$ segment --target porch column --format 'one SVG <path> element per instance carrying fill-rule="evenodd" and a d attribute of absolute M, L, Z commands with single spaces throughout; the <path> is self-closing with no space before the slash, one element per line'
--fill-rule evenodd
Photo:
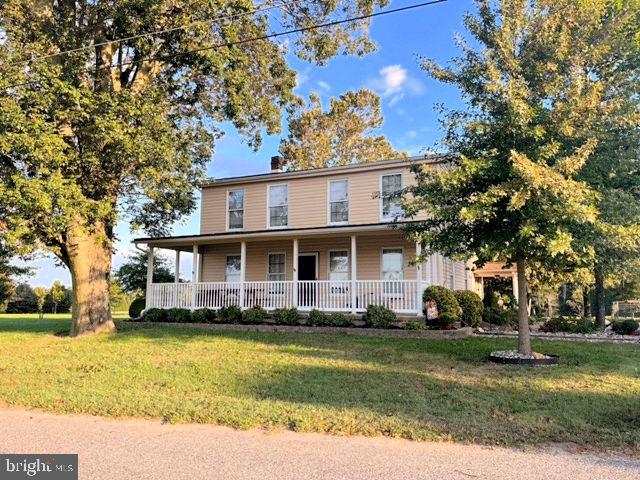
<path fill-rule="evenodd" d="M 175 253 L 175 276 L 174 281 L 177 285 L 179 283 L 180 271 L 180 250 L 176 250 Z"/>
<path fill-rule="evenodd" d="M 298 307 L 298 265 L 299 247 L 299 243 L 297 238 L 293 238 L 293 290 L 292 295 L 293 307 L 296 308 Z"/>
<path fill-rule="evenodd" d="M 148 246 L 147 272 L 146 281 L 145 307 L 145 309 L 152 308 L 153 303 L 151 298 L 152 294 L 151 288 L 153 282 L 154 250 L 154 246 Z"/>
<path fill-rule="evenodd" d="M 356 315 L 357 307 L 357 248 L 356 235 L 352 235 L 351 238 L 351 290 L 351 313 Z"/>
<path fill-rule="evenodd" d="M 516 302 L 517 304 L 519 297 L 518 291 L 519 293 L 518 285 L 518 281 L 517 272 L 513 272 L 512 275 L 512 283 L 513 295 Z"/>
<path fill-rule="evenodd" d="M 245 291 L 246 269 L 246 242 L 242 240 L 241 245 L 241 253 L 240 276 L 240 283 L 241 281 L 240 290 L 240 306 L 243 310 L 245 307 Z"/>
<path fill-rule="evenodd" d="M 422 297 L 423 289 L 423 268 L 422 263 L 420 259 L 422 252 L 422 246 L 420 242 L 416 242 L 416 258 L 418 262 L 416 265 L 416 314 L 419 318 L 422 315 L 421 310 Z"/>
<path fill-rule="evenodd" d="M 437 272 L 437 266 L 436 262 L 437 258 L 435 253 L 430 256 L 431 279 L 431 285 L 437 285 L 439 284 Z"/>
<path fill-rule="evenodd" d="M 193 244 L 192 257 L 193 255 L 192 266 L 192 299 L 191 304 L 192 310 L 196 308 L 197 292 L 198 267 L 198 252 L 199 248 L 197 244 Z"/>

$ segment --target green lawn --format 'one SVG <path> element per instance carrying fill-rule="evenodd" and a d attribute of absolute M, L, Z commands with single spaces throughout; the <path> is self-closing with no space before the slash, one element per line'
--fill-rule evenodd
<path fill-rule="evenodd" d="M 505 445 L 537 445 L 549 442 L 574 442 L 586 447 L 640 452 L 640 350 L 638 346 L 560 342 L 534 342 L 535 350 L 561 355 L 564 363 L 558 367 L 533 369 L 493 365 L 484 361 L 492 350 L 513 347 L 514 340 L 481 338 L 445 341 L 316 334 L 246 333 L 150 327 L 138 324 L 121 325 L 120 333 L 73 340 L 59 333 L 68 331 L 67 319 L 0 318 L 0 402 L 61 412 L 80 412 L 109 416 L 163 417 L 172 422 L 216 423 L 241 428 L 265 427 L 344 434 L 387 435 L 413 439 L 452 440 Z"/>

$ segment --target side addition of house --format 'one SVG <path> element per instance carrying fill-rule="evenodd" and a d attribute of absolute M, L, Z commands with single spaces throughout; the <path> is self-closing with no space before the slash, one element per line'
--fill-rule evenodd
<path fill-rule="evenodd" d="M 391 194 L 416 180 L 410 170 L 411 163 L 420 163 L 425 168 L 436 168 L 442 158 L 424 157 L 302 171 L 280 172 L 279 157 L 273 157 L 271 173 L 241 177 L 211 180 L 202 189 L 200 234 L 186 236 L 136 239 L 135 243 L 148 244 L 151 266 L 155 248 L 175 250 L 177 270 L 175 283 L 153 283 L 148 271 L 146 308 L 218 308 L 234 304 L 244 309 L 258 304 L 268 310 L 295 307 L 302 311 L 314 308 L 326 311 L 361 313 L 371 304 L 385 306 L 403 315 L 422 315 L 421 294 L 426 286 L 436 284 L 452 289 L 477 289 L 478 285 L 468 262 L 455 262 L 436 253 L 420 266 L 413 263 L 421 247 L 404 239 L 400 230 L 391 227 L 393 223 L 403 221 L 399 201 Z M 181 252 L 189 252 L 195 259 L 190 283 L 178 282 Z"/>

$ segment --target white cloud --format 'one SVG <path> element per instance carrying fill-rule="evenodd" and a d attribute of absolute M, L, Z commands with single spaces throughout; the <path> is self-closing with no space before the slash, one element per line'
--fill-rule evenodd
<path fill-rule="evenodd" d="M 317 80 L 317 85 L 321 88 L 326 91 L 330 91 L 331 89 L 331 87 L 327 82 L 320 80 L 318 82 Z"/>
<path fill-rule="evenodd" d="M 367 86 L 375 91 L 384 98 L 389 98 L 388 102 L 389 106 L 394 106 L 408 95 L 419 95 L 424 93 L 424 88 L 421 82 L 409 74 L 407 69 L 398 64 L 385 66 L 378 71 L 378 77 L 368 79 Z"/>

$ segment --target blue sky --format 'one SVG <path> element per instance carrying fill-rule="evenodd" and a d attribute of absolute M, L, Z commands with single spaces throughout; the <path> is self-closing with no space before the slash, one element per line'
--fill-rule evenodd
<path fill-rule="evenodd" d="M 314 90 L 326 105 L 332 96 L 337 96 L 347 91 L 367 87 L 382 96 L 384 121 L 382 132 L 397 149 L 417 154 L 434 145 L 441 135 L 434 106 L 437 102 L 452 106 L 460 104 L 457 89 L 430 80 L 419 67 L 419 57 L 424 56 L 444 63 L 458 53 L 454 40 L 455 34 L 464 33 L 462 22 L 464 12 L 474 9 L 472 0 L 450 0 L 443 3 L 373 19 L 370 34 L 378 46 L 377 51 L 362 58 L 349 56 L 337 57 L 323 67 L 318 67 L 294 58 L 289 59 L 291 67 L 298 72 L 298 86 L 296 92 L 305 98 Z M 281 135 L 266 137 L 260 149 L 255 153 L 231 128 L 227 128 L 225 136 L 216 145 L 214 154 L 208 168 L 208 176 L 219 178 L 268 172 L 270 156 L 277 154 Z M 34 275 L 23 279 L 34 286 L 39 285 L 49 286 L 57 279 L 70 286 L 70 277 L 66 267 L 58 265 L 52 258 L 41 257 L 28 263 L 35 268 Z M 144 235 L 130 234 L 128 224 L 120 224 L 116 231 L 117 239 L 114 266 L 118 266 L 133 249 L 131 238 Z M 199 233 L 199 209 L 171 229 L 174 235 Z M 415 4 L 417 0 L 395 0 L 386 9 Z M 190 258 L 185 258 L 181 267 L 184 276 L 191 270 Z"/>

